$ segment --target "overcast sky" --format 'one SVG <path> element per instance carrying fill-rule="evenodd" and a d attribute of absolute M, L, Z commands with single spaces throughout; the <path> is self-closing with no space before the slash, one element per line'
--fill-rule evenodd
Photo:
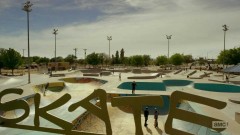
<path fill-rule="evenodd" d="M 125 49 L 125 56 L 129 56 L 139 54 L 147 54 L 154 58 L 160 55 L 167 55 L 167 43 L 166 35 L 172 35 L 170 42 L 170 55 L 177 53 L 191 54 L 195 57 L 202 57 L 215 58 L 222 49 L 224 45 L 222 25 L 226 23 L 229 27 L 226 37 L 226 49 L 240 47 L 240 0 L 32 0 L 33 5 L 30 14 L 30 56 L 43 56 L 51 58 L 54 57 L 54 36 L 52 33 L 54 28 L 58 29 L 57 42 L 57 56 L 65 57 L 69 54 L 74 54 L 74 48 L 78 48 L 77 57 L 84 58 L 84 53 L 83 49 L 87 48 L 87 54 L 94 52 L 108 54 L 108 43 L 107 36 L 112 36 L 111 47 L 111 54 L 115 54 L 116 50 Z M 25 49 L 25 56 L 27 56 L 27 19 L 26 12 L 21 10 L 24 2 L 23 0 L 0 0 L 0 48 L 13 48 L 22 54 L 22 49 Z"/>

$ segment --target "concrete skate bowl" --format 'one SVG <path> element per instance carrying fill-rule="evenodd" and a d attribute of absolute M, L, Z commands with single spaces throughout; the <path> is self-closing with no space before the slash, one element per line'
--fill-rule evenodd
<path fill-rule="evenodd" d="M 152 91 L 166 91 L 166 87 L 164 83 L 160 82 L 136 82 L 136 90 Z M 120 84 L 117 88 L 125 90 L 132 90 L 132 82 L 124 82 Z"/>
<path fill-rule="evenodd" d="M 82 78 L 78 77 L 80 78 L 65 78 L 59 79 L 62 81 L 56 82 L 49 82 L 49 85 L 47 89 L 45 91 L 45 87 L 47 83 L 41 84 L 40 84 L 33 86 L 33 91 L 34 89 L 35 93 L 39 93 L 48 98 L 56 99 L 67 93 L 71 95 L 72 99 L 78 99 L 83 98 L 91 93 L 96 89 L 97 89 L 102 85 L 108 81 L 92 78 Z"/>
<path fill-rule="evenodd" d="M 48 91 L 55 92 L 62 92 L 60 91 L 64 90 L 65 86 L 65 83 L 63 82 L 49 82 L 49 85 L 46 90 Z M 37 93 L 44 93 L 45 89 L 45 86 L 48 84 L 46 83 L 42 84 L 41 84 L 33 86 L 34 91 Z"/>
<path fill-rule="evenodd" d="M 0 89 L 8 88 L 9 86 L 14 87 L 24 84 L 24 80 L 22 80 L 14 78 L 2 76 L 0 76 Z"/>
<path fill-rule="evenodd" d="M 63 78 L 59 80 L 66 82 L 67 83 L 81 83 L 79 84 L 88 83 L 97 83 L 101 85 L 102 84 L 108 83 L 107 82 L 107 81 L 99 79 L 94 78 L 80 77 L 75 77 L 71 78 Z"/>
<path fill-rule="evenodd" d="M 194 83 L 194 88 L 198 90 L 208 91 L 213 92 L 219 92 L 234 93 L 240 93 L 240 86 L 236 85 L 227 84 L 223 84 L 209 83 Z"/>
<path fill-rule="evenodd" d="M 160 115 L 167 115 L 169 113 L 170 105 L 170 97 L 167 95 L 159 95 L 163 100 L 163 106 L 146 105 L 143 105 L 141 110 L 142 110 L 143 113 L 144 111 L 144 110 L 147 106 L 148 108 L 150 116 L 151 115 L 153 115 L 156 108 L 157 109 Z M 120 97 L 137 96 L 148 96 L 150 95 L 136 94 L 121 94 L 111 93 L 106 94 L 108 95 L 107 98 L 107 102 L 111 102 L 111 99 L 115 97 Z M 129 105 L 126 105 L 122 106 L 117 107 L 122 111 L 126 113 L 133 113 L 132 107 Z"/>
<path fill-rule="evenodd" d="M 193 81 L 185 80 L 172 79 L 170 80 L 163 80 L 164 85 L 167 86 L 186 86 L 190 85 L 194 83 Z"/>

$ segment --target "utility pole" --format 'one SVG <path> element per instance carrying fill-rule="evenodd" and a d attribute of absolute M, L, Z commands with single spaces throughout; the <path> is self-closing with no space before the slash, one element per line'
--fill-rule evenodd
<path fill-rule="evenodd" d="M 77 58 L 76 54 L 77 52 L 77 48 L 72 49 L 75 51 L 75 58 Z"/>
<path fill-rule="evenodd" d="M 28 36 L 28 83 L 31 83 L 30 74 L 30 67 L 31 69 L 30 62 L 30 49 L 29 34 L 29 12 L 33 11 L 32 10 L 31 8 L 33 4 L 31 3 L 29 2 L 31 1 L 26 1 L 28 2 L 24 3 L 24 5 L 22 9 L 23 10 L 27 12 L 27 22 Z"/>
<path fill-rule="evenodd" d="M 24 58 L 24 53 L 25 49 L 21 49 L 23 50 L 23 56 Z"/>
<path fill-rule="evenodd" d="M 166 35 L 166 36 L 168 40 L 168 61 L 169 59 L 169 40 L 170 40 L 172 35 L 167 36 L 169 35 Z"/>
<path fill-rule="evenodd" d="M 86 53 L 87 49 L 83 49 L 85 53 L 85 61 L 86 59 Z"/>
<path fill-rule="evenodd" d="M 110 41 L 112 40 L 112 36 L 110 36 L 108 37 L 107 35 L 107 40 L 109 40 L 109 57 L 111 60 L 110 53 Z"/>
<path fill-rule="evenodd" d="M 57 34 L 58 29 L 54 29 L 53 32 L 53 33 L 55 36 L 55 73 L 56 71 L 57 66 L 56 53 L 56 36 L 58 33 Z"/>
<path fill-rule="evenodd" d="M 76 65 L 77 57 L 77 48 L 72 49 L 75 51 L 75 70 L 77 67 L 77 63 Z"/>
<path fill-rule="evenodd" d="M 229 30 L 227 25 L 225 24 L 221 27 L 223 27 L 224 35 L 224 44 L 223 57 L 223 68 L 224 70 L 225 63 L 225 41 L 226 35 L 226 31 Z M 223 81 L 224 79 L 224 71 L 223 72 Z"/>
<path fill-rule="evenodd" d="M 85 56 L 84 61 L 85 67 L 86 69 L 86 53 L 87 49 L 83 49 L 84 51 Z"/>

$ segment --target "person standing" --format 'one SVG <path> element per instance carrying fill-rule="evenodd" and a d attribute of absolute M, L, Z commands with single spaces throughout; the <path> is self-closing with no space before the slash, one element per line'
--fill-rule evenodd
<path fill-rule="evenodd" d="M 48 87 L 49 87 L 49 83 L 48 82 L 45 86 L 44 92 L 43 95 L 46 96 L 45 94 Z"/>
<path fill-rule="evenodd" d="M 136 84 L 136 82 L 134 80 L 132 83 L 132 94 L 135 94 Z"/>
<path fill-rule="evenodd" d="M 229 79 L 227 75 L 226 76 L 226 82 L 229 83 Z"/>
<path fill-rule="evenodd" d="M 159 114 L 156 108 L 155 107 L 154 117 L 155 121 L 154 122 L 154 127 L 157 128 L 158 126 L 158 116 Z"/>
<path fill-rule="evenodd" d="M 147 123 L 148 118 L 149 114 L 148 107 L 146 107 L 144 111 L 145 122 L 144 125 L 146 128 L 148 124 Z"/>
<path fill-rule="evenodd" d="M 119 81 L 121 81 L 121 73 L 119 73 Z"/>

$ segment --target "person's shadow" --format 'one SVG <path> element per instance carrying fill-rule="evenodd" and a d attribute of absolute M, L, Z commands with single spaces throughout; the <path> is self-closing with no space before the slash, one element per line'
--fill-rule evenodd
<path fill-rule="evenodd" d="M 158 127 L 156 129 L 159 134 L 162 135 L 163 131 Z"/>
<path fill-rule="evenodd" d="M 146 127 L 147 132 L 151 134 L 152 135 L 152 132 L 150 128 Z"/>

